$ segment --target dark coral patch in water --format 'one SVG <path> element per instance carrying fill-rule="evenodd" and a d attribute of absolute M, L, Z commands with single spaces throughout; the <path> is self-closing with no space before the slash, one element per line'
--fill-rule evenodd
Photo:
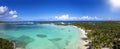
<path fill-rule="evenodd" d="M 15 40 L 17 45 L 17 47 L 25 47 L 27 44 L 32 42 L 33 40 L 34 42 L 34 39 L 28 36 L 22 35 L 24 36 L 21 36 Z"/>
<path fill-rule="evenodd" d="M 35 36 L 42 38 L 44 38 L 48 36 L 43 34 L 42 34 L 38 34 Z"/>
<path fill-rule="evenodd" d="M 55 38 L 53 39 L 49 39 L 47 40 L 54 41 L 58 41 L 63 39 L 61 38 Z"/>

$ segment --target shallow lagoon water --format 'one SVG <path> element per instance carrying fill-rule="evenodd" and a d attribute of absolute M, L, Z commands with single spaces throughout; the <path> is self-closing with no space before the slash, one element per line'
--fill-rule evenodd
<path fill-rule="evenodd" d="M 60 26 L 48 24 L 41 24 L 27 25 L 23 25 L 7 24 L 0 24 L 0 38 L 4 38 L 9 40 L 12 41 L 16 42 L 17 46 L 17 48 L 28 49 L 79 49 L 80 47 L 80 43 L 78 42 L 80 42 L 79 38 L 80 40 L 80 33 L 78 29 L 72 26 Z"/>

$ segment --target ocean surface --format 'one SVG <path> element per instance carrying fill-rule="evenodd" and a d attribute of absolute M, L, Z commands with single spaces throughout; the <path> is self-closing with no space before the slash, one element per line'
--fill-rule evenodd
<path fill-rule="evenodd" d="M 76 28 L 72 26 L 59 26 L 51 24 L 34 24 L 30 25 L 22 24 L 0 24 L 0 38 L 2 38 L 7 39 L 11 41 L 16 42 L 16 48 L 25 49 L 79 49 L 80 47 L 80 42 L 79 44 L 80 40 L 80 31 Z"/>

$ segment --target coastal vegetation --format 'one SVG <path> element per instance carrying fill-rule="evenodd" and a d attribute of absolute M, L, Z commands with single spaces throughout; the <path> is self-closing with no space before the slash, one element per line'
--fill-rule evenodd
<path fill-rule="evenodd" d="M 0 38 L 0 49 L 13 49 L 13 45 L 12 42 L 9 41 L 5 39 Z"/>
<path fill-rule="evenodd" d="M 88 44 L 90 48 L 91 49 L 98 49 L 105 48 L 116 49 L 120 49 L 120 23 L 118 22 L 110 21 L 106 21 L 108 22 L 76 22 L 72 24 L 78 27 L 82 27 L 81 28 L 86 30 L 88 38 L 89 44 Z"/>

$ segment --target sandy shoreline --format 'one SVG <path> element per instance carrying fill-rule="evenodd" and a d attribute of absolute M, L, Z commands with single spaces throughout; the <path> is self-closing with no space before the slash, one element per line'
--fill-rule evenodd
<path fill-rule="evenodd" d="M 87 49 L 89 47 L 84 45 L 88 44 L 88 40 L 84 40 L 83 38 L 87 38 L 86 34 L 87 34 L 84 29 L 82 29 L 76 26 L 72 26 L 76 28 L 80 31 L 81 36 L 80 34 L 80 49 Z"/>

